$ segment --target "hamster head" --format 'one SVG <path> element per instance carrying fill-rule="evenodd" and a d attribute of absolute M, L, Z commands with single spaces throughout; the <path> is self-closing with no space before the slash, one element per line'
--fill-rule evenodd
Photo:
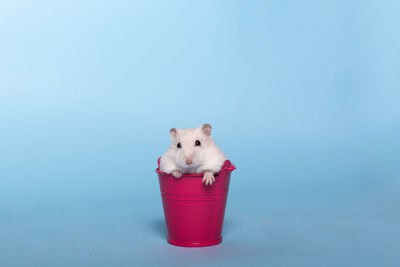
<path fill-rule="evenodd" d="M 211 136 L 211 125 L 205 124 L 198 128 L 182 129 L 171 128 L 170 133 L 172 143 L 170 149 L 172 149 L 175 159 L 176 163 L 183 168 L 194 168 L 200 166 L 204 160 L 206 155 L 207 147 L 213 144 Z"/>

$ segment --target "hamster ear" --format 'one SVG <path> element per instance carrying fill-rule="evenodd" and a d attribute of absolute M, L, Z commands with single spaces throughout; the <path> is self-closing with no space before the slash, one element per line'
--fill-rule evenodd
<path fill-rule="evenodd" d="M 177 133 L 177 132 L 176 128 L 171 128 L 170 131 L 170 136 L 173 141 L 176 137 Z"/>
<path fill-rule="evenodd" d="M 212 128 L 210 124 L 206 124 L 202 125 L 201 129 L 204 134 L 208 136 L 212 135 L 211 134 L 211 132 Z"/>

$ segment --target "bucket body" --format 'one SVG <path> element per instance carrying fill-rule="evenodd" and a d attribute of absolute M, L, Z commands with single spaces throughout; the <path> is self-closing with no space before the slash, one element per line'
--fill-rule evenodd
<path fill-rule="evenodd" d="M 199 247 L 215 245 L 222 242 L 222 229 L 231 173 L 235 168 L 228 159 L 219 172 L 214 174 L 215 178 L 215 182 L 211 185 L 207 186 L 202 183 L 203 174 L 183 174 L 181 178 L 177 179 L 171 175 L 157 170 L 162 198 L 164 212 L 168 235 L 168 242 L 173 245 L 187 247 Z"/>

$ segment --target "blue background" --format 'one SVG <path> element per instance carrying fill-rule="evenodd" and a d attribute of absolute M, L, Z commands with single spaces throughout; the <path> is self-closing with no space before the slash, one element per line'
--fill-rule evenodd
<path fill-rule="evenodd" d="M 400 260 L 400 5 L 398 1 L 96 1 L 53 1 L 1 1 L 0 9 L 0 266 L 115 266 L 176 265 L 301 266 L 398 266 Z M 167 244 L 158 182 L 155 172 L 156 160 L 169 146 L 169 128 L 199 127 L 203 123 L 212 123 L 214 139 L 238 168 L 233 172 L 224 228 L 224 243 L 215 247 L 196 249 L 174 247 Z"/>

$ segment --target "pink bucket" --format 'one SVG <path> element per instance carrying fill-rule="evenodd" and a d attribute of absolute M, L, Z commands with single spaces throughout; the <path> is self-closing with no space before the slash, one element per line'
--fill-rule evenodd
<path fill-rule="evenodd" d="M 168 235 L 168 243 L 178 246 L 187 247 L 199 247 L 216 245 L 222 242 L 222 230 L 231 172 L 237 168 L 227 159 L 219 172 L 214 174 L 216 181 L 210 186 L 205 186 L 202 182 L 203 174 L 183 174 L 181 178 L 177 179 L 171 175 L 160 171 L 159 167 L 155 170 L 158 174 L 164 212 Z"/>

